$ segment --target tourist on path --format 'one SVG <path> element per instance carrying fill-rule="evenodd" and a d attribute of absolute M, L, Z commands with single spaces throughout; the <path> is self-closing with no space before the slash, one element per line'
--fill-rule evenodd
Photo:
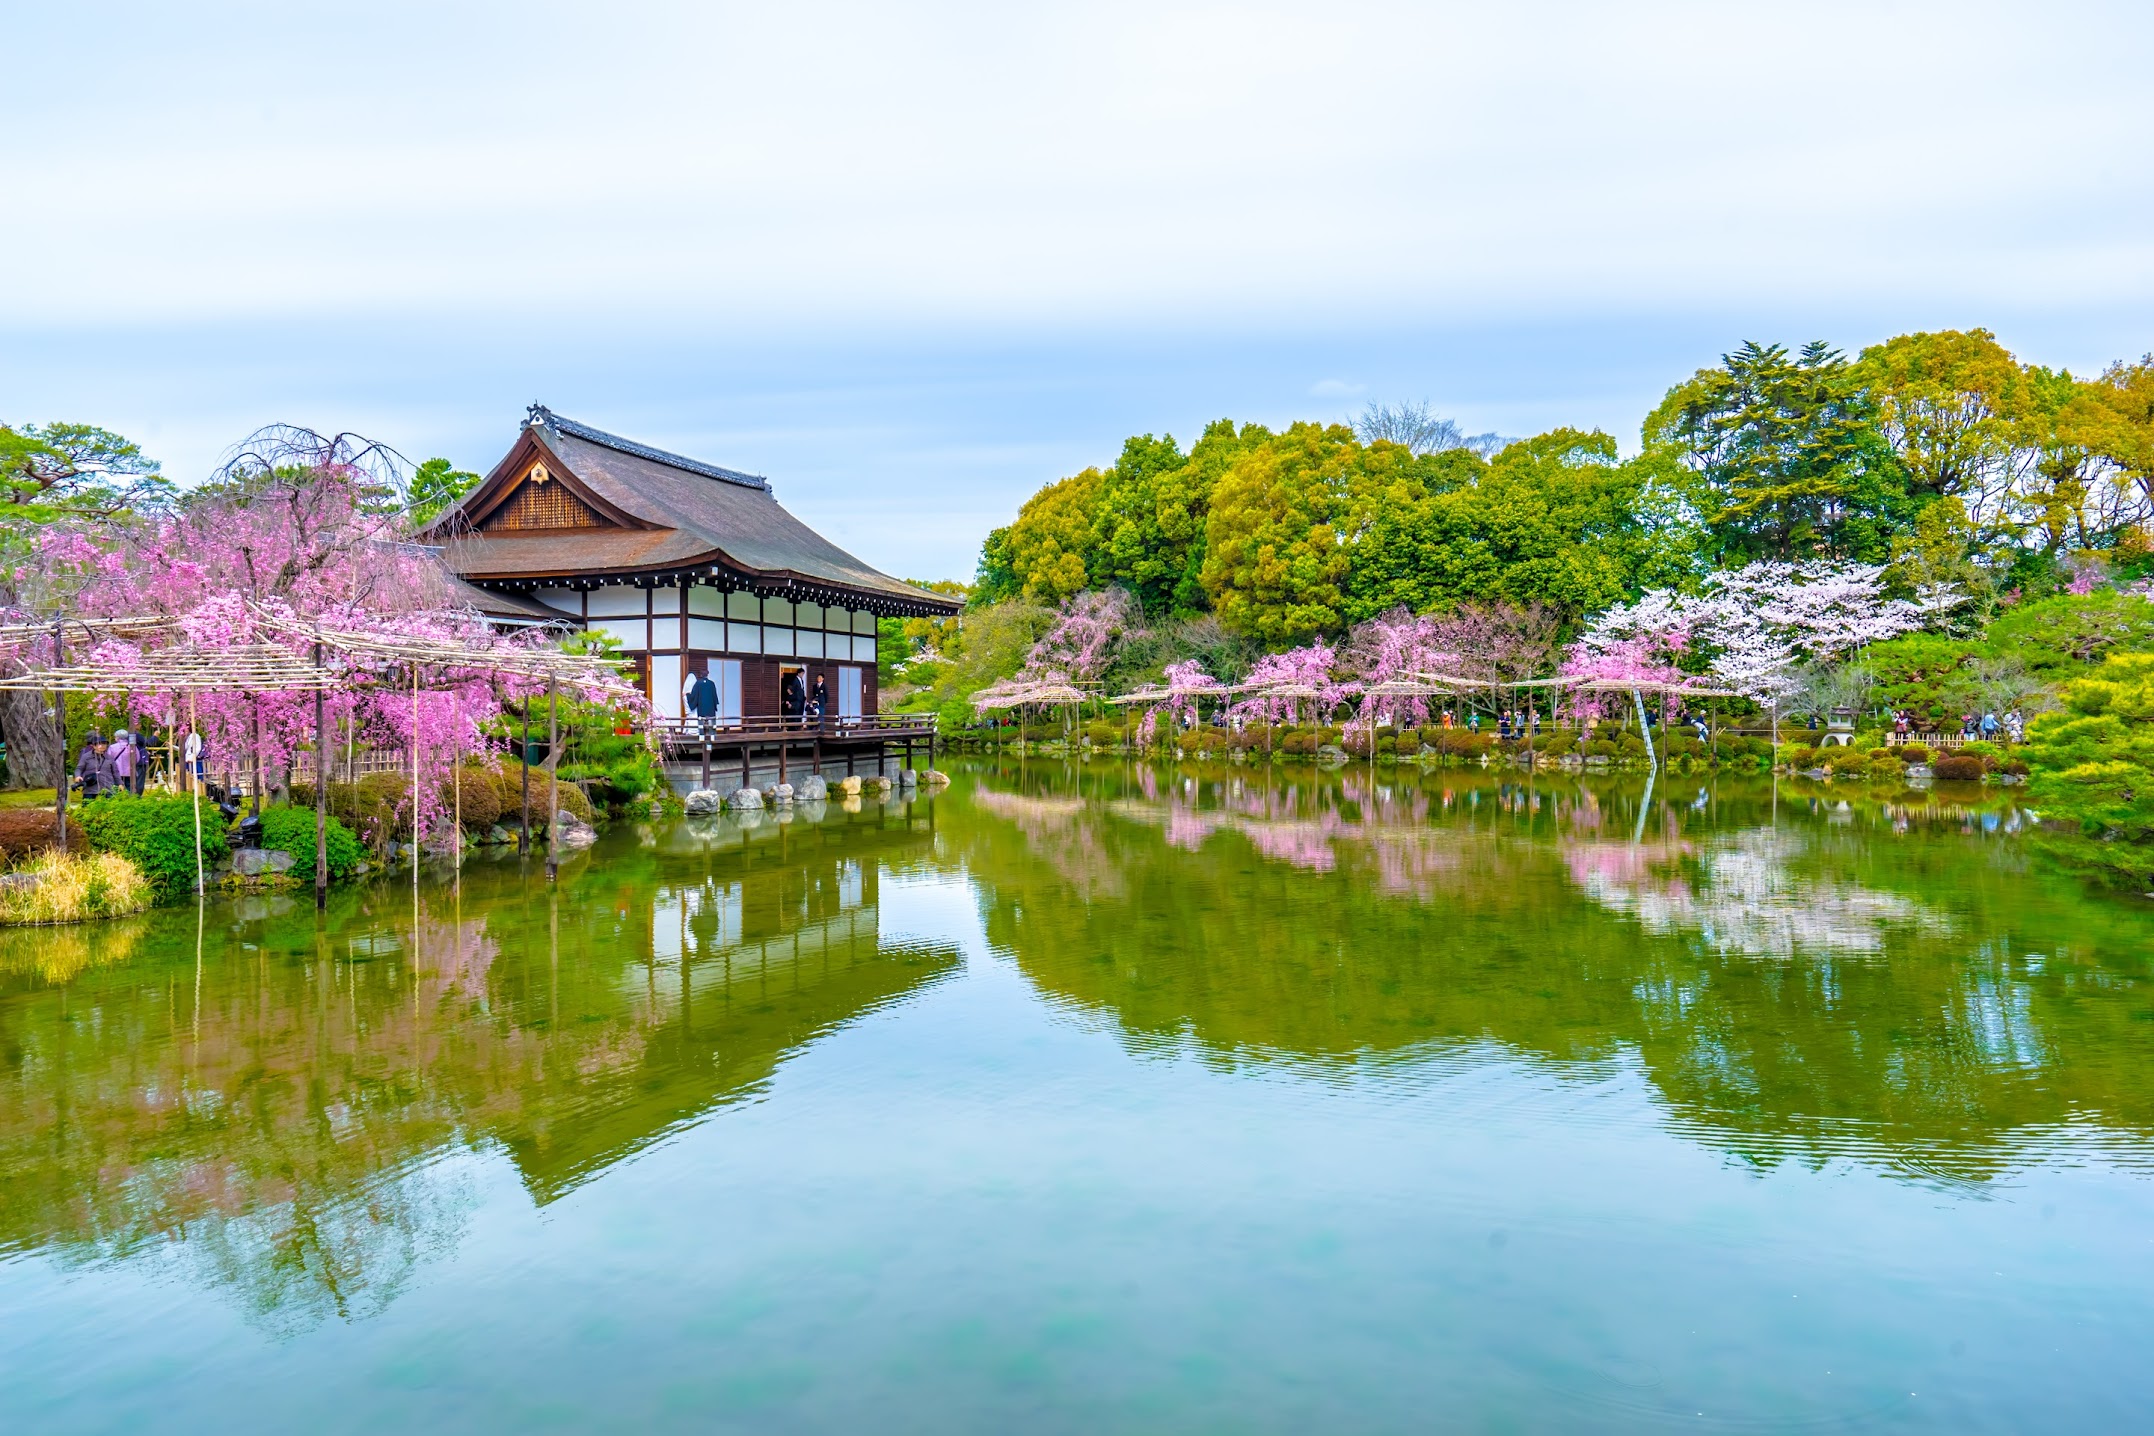
<path fill-rule="evenodd" d="M 110 764 L 118 790 L 131 793 L 135 791 L 135 780 L 142 763 L 142 756 L 129 731 L 122 730 L 117 733 L 109 754 Z"/>
<path fill-rule="evenodd" d="M 113 790 L 118 785 L 108 747 L 101 734 L 93 729 L 87 736 L 73 773 L 85 800 L 97 798 Z"/>

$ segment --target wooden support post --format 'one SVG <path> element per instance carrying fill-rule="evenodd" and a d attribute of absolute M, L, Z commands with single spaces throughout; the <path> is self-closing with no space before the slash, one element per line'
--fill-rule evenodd
<path fill-rule="evenodd" d="M 411 810 L 412 829 L 411 840 L 413 893 L 416 912 L 419 877 L 419 846 L 420 842 L 419 819 L 421 764 L 419 725 L 419 667 L 416 661 L 411 665 L 412 687 L 412 769 Z"/>
<path fill-rule="evenodd" d="M 262 771 L 261 764 L 261 730 L 258 699 L 250 704 L 250 725 L 251 743 L 250 766 L 250 815 L 259 820 L 261 810 Z"/>
<path fill-rule="evenodd" d="M 530 815 L 529 751 L 530 747 L 530 716 L 529 697 L 528 693 L 523 700 L 523 742 L 520 756 L 521 794 L 521 823 L 518 842 L 520 854 L 528 854 L 530 850 L 529 819 Z"/>
<path fill-rule="evenodd" d="M 67 852 L 66 807 L 70 775 L 67 760 L 67 728 L 66 695 L 63 690 L 55 690 L 53 697 L 58 749 L 55 789 L 56 824 L 55 835 L 56 850 L 64 856 Z M 55 668 L 65 667 L 64 629 L 62 621 L 56 619 L 53 627 L 54 663 Z"/>
<path fill-rule="evenodd" d="M 187 766 L 187 784 L 192 797 L 198 901 L 204 896 L 206 888 L 202 842 L 200 803 L 202 785 L 195 770 L 195 764 L 186 758 L 186 748 L 182 747 L 182 760 Z M 199 734 L 196 715 L 196 701 L 194 691 L 189 689 L 188 698 L 189 738 L 195 742 L 199 754 Z"/>
<path fill-rule="evenodd" d="M 549 705 L 549 801 L 546 870 L 549 883 L 554 881 L 558 864 L 557 842 L 559 805 L 558 800 L 558 761 L 559 755 L 557 682 L 550 678 L 548 683 Z"/>
<path fill-rule="evenodd" d="M 328 879 L 328 868 L 326 836 L 328 764 L 325 690 L 318 686 L 315 691 L 316 749 L 316 836 L 315 891 L 318 912 L 325 910 Z M 323 663 L 323 647 L 318 639 L 313 648 L 314 662 L 318 675 Z"/>
<path fill-rule="evenodd" d="M 1640 690 L 1633 688 L 1632 692 L 1637 713 L 1641 723 L 1641 735 L 1649 758 L 1649 771 L 1657 768 L 1658 762 Z"/>
<path fill-rule="evenodd" d="M 778 749 L 778 784 L 785 784 L 789 781 L 787 761 L 788 757 L 789 741 L 784 720 L 781 719 Z"/>
<path fill-rule="evenodd" d="M 751 774 L 752 744 L 744 737 L 741 744 L 741 774 L 740 787 L 745 790 L 751 786 Z"/>

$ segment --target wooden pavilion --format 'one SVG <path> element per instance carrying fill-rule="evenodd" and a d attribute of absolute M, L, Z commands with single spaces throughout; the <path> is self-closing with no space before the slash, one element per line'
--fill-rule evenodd
<path fill-rule="evenodd" d="M 477 486 L 419 537 L 437 546 L 454 577 L 516 606 L 616 638 L 652 708 L 655 731 L 677 756 L 704 747 L 696 725 L 683 711 L 682 688 L 690 674 L 709 674 L 719 693 L 715 745 L 728 759 L 738 756 L 745 782 L 751 753 L 775 753 L 782 771 L 788 755 L 873 752 L 879 764 L 890 742 L 926 742 L 934 731 L 929 716 L 886 717 L 877 713 L 877 623 L 882 617 L 947 616 L 961 604 L 884 575 L 815 532 L 777 503 L 767 479 L 652 448 L 532 407 L 514 444 Z M 812 692 L 820 679 L 829 699 L 819 722 L 787 709 L 784 694 Z"/>

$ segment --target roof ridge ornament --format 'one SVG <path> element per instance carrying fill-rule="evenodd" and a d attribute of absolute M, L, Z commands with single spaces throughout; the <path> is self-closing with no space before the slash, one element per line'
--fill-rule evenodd
<path fill-rule="evenodd" d="M 544 405 L 534 403 L 528 406 L 524 429 L 541 428 L 555 435 L 566 435 L 629 455 L 674 468 L 765 492 L 771 492 L 771 485 L 766 477 L 728 469 L 649 446 L 557 415 Z"/>

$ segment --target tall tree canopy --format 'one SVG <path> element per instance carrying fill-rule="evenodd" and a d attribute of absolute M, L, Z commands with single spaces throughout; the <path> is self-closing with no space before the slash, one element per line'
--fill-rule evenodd
<path fill-rule="evenodd" d="M 1212 421 L 1186 457 L 1170 436 L 1155 441 L 1150 435 L 1129 439 L 1118 462 L 1105 473 L 1094 533 L 1093 583 L 1126 587 L 1150 614 L 1186 616 L 1207 611 L 1210 605 L 1202 581 L 1212 496 L 1219 479 L 1246 448 L 1269 437 L 1269 431 L 1252 424 L 1238 429 L 1230 419 Z"/>
<path fill-rule="evenodd" d="M 1402 446 L 1386 442 L 1364 447 L 1347 426 L 1299 423 L 1246 449 L 1219 480 L 1213 495 L 1202 581 L 1220 621 L 1231 631 L 1277 646 L 1340 630 L 1345 624 L 1349 547 L 1371 523 L 1379 497 L 1411 494 L 1417 481 L 1413 471 L 1424 462 Z"/>
<path fill-rule="evenodd" d="M 984 545 L 977 590 L 988 601 L 1017 597 L 1055 604 L 1087 588 L 1092 569 L 1093 532 L 1106 477 L 1094 467 L 1040 489 L 1022 507 L 1015 522 L 990 534 Z"/>
<path fill-rule="evenodd" d="M 473 472 L 455 469 L 448 459 L 436 457 L 424 461 L 414 471 L 410 482 L 408 510 L 413 526 L 424 526 L 477 485 L 480 476 Z"/>
<path fill-rule="evenodd" d="M 1353 547 L 1348 585 L 1347 616 L 1358 622 L 1401 603 L 1417 613 L 1465 601 L 1493 599 L 1521 605 L 1542 603 L 1573 617 L 1620 601 L 1646 587 L 1678 585 L 1691 573 L 1697 539 L 1667 458 L 1655 454 L 1624 463 L 1612 438 L 1604 433 L 1562 429 L 1508 445 L 1486 465 L 1462 449 L 1435 455 L 1402 474 L 1381 497 L 1368 530 Z"/>
<path fill-rule="evenodd" d="M 1884 560 L 1894 532 L 1904 527 L 1914 509 L 1904 470 L 1878 424 L 1878 404 L 1844 355 L 1817 341 L 1791 356 L 1784 347 L 1751 342 L 1672 390 L 1645 423 L 1646 443 L 1672 451 L 1696 478 L 1699 507 L 1721 560 L 1782 559 Z"/>

